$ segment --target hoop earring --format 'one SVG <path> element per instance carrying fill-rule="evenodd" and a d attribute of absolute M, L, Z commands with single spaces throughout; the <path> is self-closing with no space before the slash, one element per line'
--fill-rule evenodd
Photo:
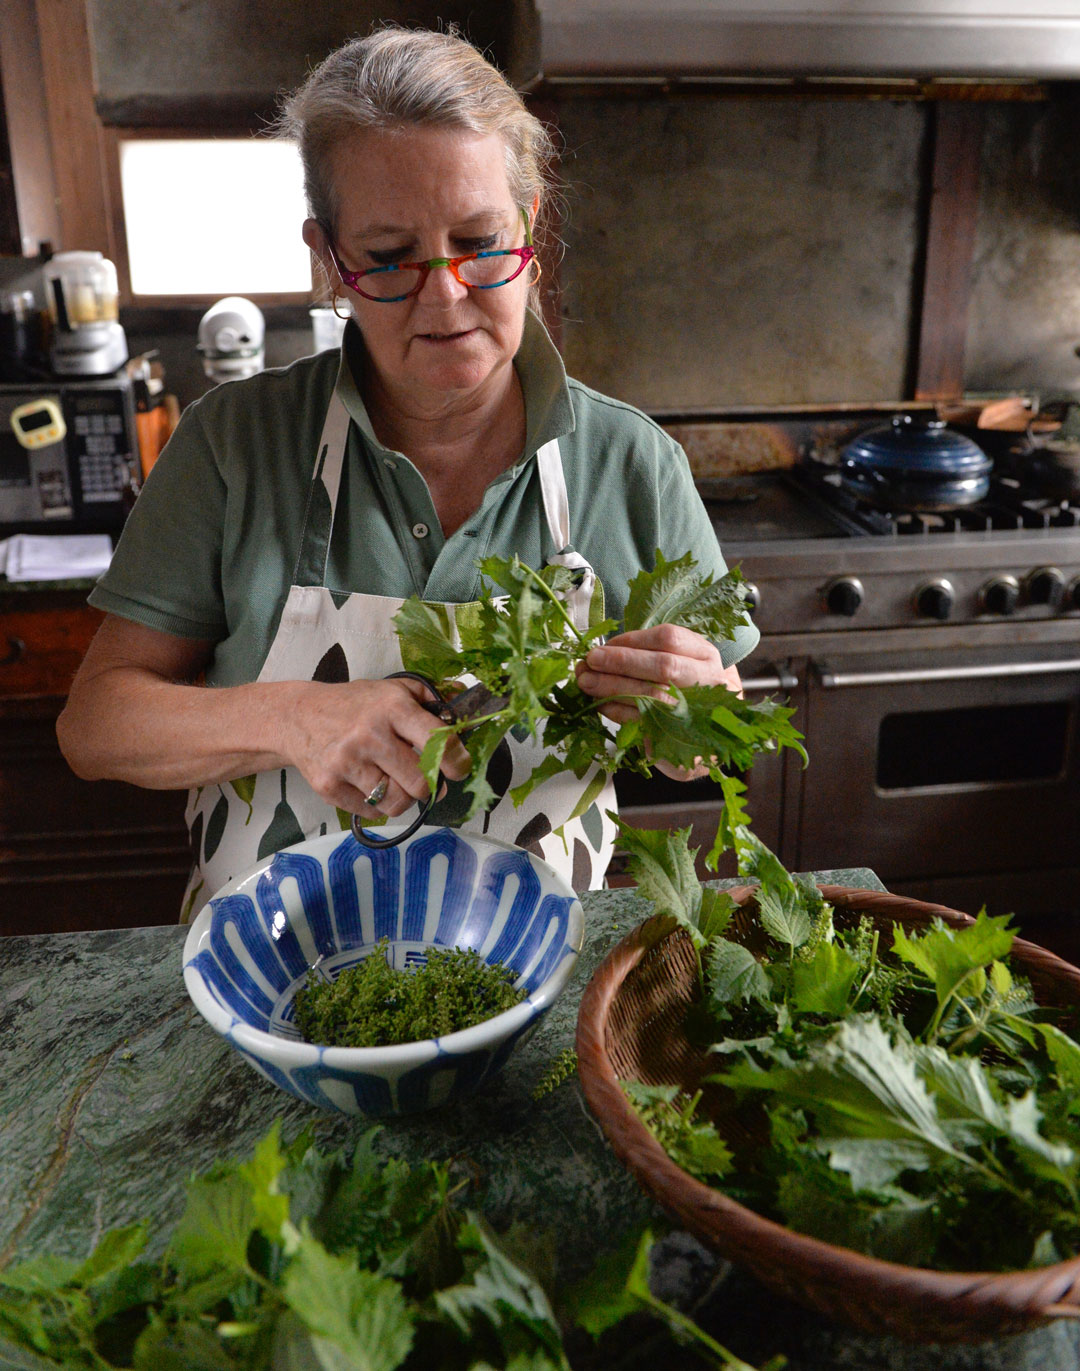
<path fill-rule="evenodd" d="M 344 314 L 339 313 L 338 306 L 339 299 L 344 299 L 344 296 L 339 296 L 336 290 L 332 296 L 331 307 L 335 316 L 347 322 L 351 316 L 349 312 Z"/>
<path fill-rule="evenodd" d="M 536 286 L 542 275 L 542 266 L 538 257 L 533 257 L 530 264 L 536 268 L 535 274 L 528 283 L 529 288 Z"/>

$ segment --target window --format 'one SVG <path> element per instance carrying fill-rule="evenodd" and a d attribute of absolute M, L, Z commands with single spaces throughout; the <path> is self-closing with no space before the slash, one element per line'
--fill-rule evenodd
<path fill-rule="evenodd" d="M 312 287 L 311 257 L 300 235 L 306 212 L 300 156 L 293 144 L 257 138 L 119 138 L 121 192 L 132 297 L 310 294 Z"/>

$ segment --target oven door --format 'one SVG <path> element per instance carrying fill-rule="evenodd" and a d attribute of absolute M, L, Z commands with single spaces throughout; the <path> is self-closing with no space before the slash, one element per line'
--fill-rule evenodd
<path fill-rule="evenodd" d="M 1017 897 L 1027 891 L 1034 906 L 1045 904 L 1049 882 L 1074 909 L 1080 908 L 1076 880 L 1080 777 L 1077 755 L 1077 713 L 1080 702 L 1080 650 L 1065 644 L 1040 647 L 944 649 L 920 653 L 834 657 L 809 663 L 804 723 L 810 763 L 803 776 L 797 844 L 798 867 L 804 870 L 870 865 L 891 890 L 966 907 L 987 903 L 991 913 L 1037 913 L 1043 909 L 1020 910 Z"/>

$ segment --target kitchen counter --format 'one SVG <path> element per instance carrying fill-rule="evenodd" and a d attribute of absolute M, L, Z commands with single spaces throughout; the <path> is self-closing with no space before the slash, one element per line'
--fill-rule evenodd
<path fill-rule="evenodd" d="M 0 1266 L 46 1251 L 80 1258 L 109 1227 L 148 1218 L 159 1242 L 181 1210 L 186 1179 L 219 1156 L 247 1152 L 277 1118 L 287 1141 L 311 1123 L 319 1146 L 350 1146 L 363 1125 L 356 1120 L 319 1113 L 264 1081 L 200 1019 L 182 986 L 181 957 L 186 928 L 171 926 L 0 939 Z M 630 889 L 586 894 L 586 944 L 570 985 L 536 1032 L 488 1089 L 459 1106 L 384 1124 L 376 1145 L 387 1156 L 456 1159 L 474 1180 L 471 1200 L 497 1227 L 520 1218 L 554 1235 L 561 1279 L 578 1278 L 629 1229 L 645 1220 L 660 1228 L 664 1219 L 615 1158 L 572 1080 L 534 1103 L 532 1093 L 551 1061 L 573 1042 L 577 1008 L 585 983 L 608 949 L 647 915 L 651 907 Z M 683 1298 L 712 1287 L 698 1314 L 720 1340 L 755 1363 L 783 1351 L 792 1371 L 1063 1371 L 1080 1366 L 1080 1330 L 1063 1324 L 975 1347 L 922 1348 L 852 1333 L 776 1298 L 750 1278 L 719 1263 L 686 1234 L 665 1238 L 653 1275 L 662 1294 Z M 872 872 L 862 869 L 821 873 L 822 881 L 882 889 Z"/>

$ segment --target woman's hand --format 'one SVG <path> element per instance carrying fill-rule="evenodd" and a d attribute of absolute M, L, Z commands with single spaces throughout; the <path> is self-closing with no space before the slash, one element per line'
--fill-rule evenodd
<path fill-rule="evenodd" d="M 722 684 L 741 695 L 741 683 L 736 667 L 724 667 L 718 650 L 712 642 L 694 631 L 674 625 L 658 625 L 651 628 L 623 633 L 592 649 L 577 667 L 577 682 L 582 691 L 599 699 L 614 696 L 643 695 L 658 699 L 672 699 L 664 687 Z M 613 699 L 601 707 L 601 713 L 619 724 L 639 716 L 638 707 L 630 701 Z M 703 764 L 689 771 L 659 760 L 656 769 L 673 779 L 690 780 L 706 774 L 708 769 Z"/>
<path fill-rule="evenodd" d="M 394 818 L 429 795 L 429 785 L 419 766 L 419 755 L 432 732 L 443 725 L 437 717 L 420 707 L 432 698 L 422 683 L 406 678 L 330 684 L 310 683 L 293 713 L 283 743 L 293 763 L 322 798 L 344 810 L 370 816 L 375 811 Z M 470 771 L 470 757 L 456 736 L 447 745 L 441 769 L 451 779 L 463 779 Z M 378 805 L 368 806 L 364 800 L 385 776 L 388 785 Z"/>
<path fill-rule="evenodd" d="M 393 817 L 430 792 L 419 767 L 419 752 L 440 721 L 420 705 L 430 697 L 421 683 L 403 679 L 327 683 L 296 680 L 208 688 L 195 682 L 212 657 L 213 643 L 179 638 L 109 615 L 100 627 L 77 674 L 56 728 L 63 752 L 75 772 L 85 779 L 117 779 L 155 789 L 184 789 L 295 765 L 324 800 L 345 810 L 373 815 L 363 800 L 386 776 L 388 785 L 377 811 Z M 471 759 L 455 737 L 447 747 L 442 770 L 457 780 L 468 774 Z"/>

